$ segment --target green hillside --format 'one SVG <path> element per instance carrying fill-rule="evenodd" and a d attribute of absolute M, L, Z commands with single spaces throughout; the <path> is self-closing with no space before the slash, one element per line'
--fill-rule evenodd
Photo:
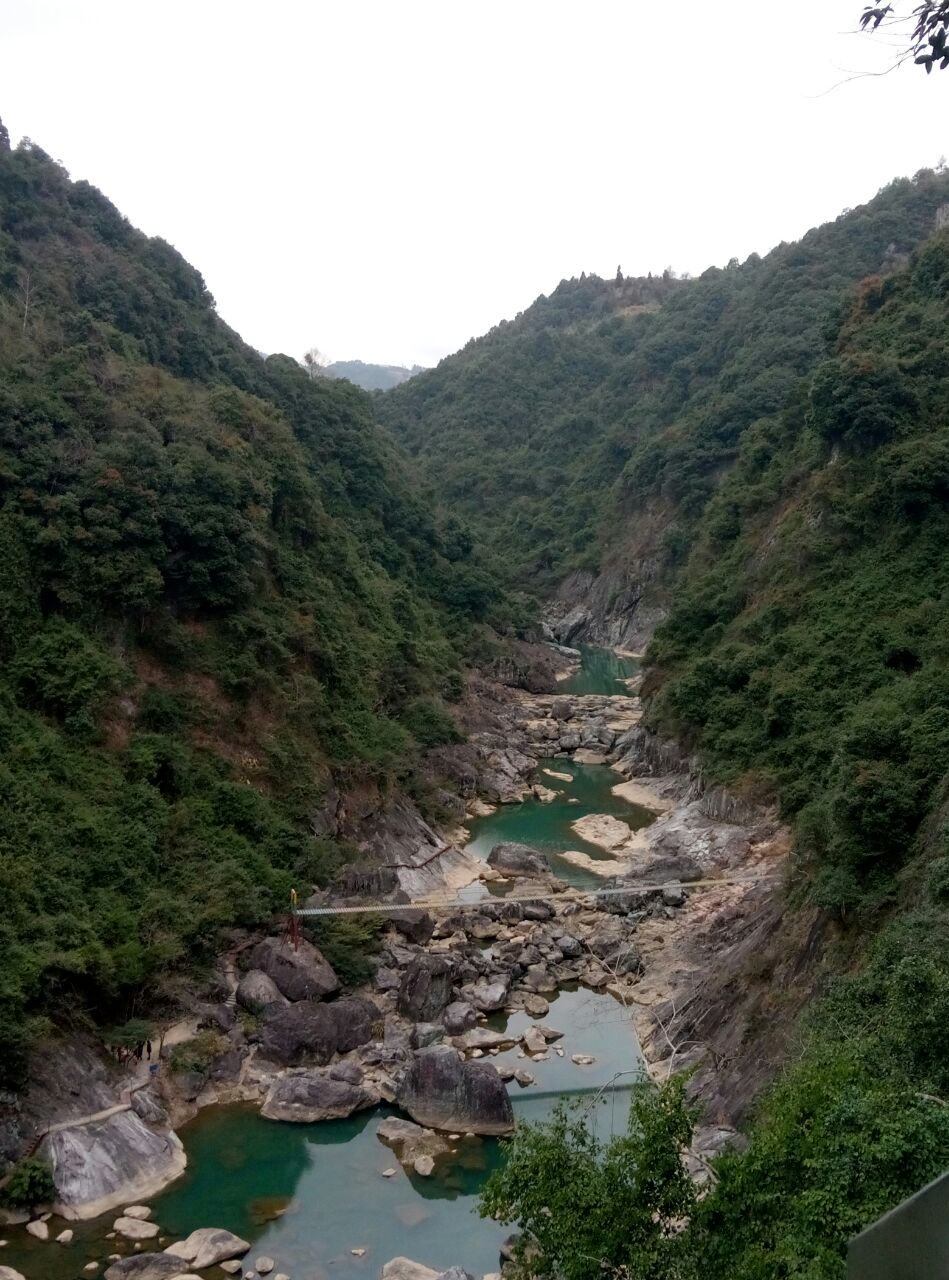
<path fill-rule="evenodd" d="M 422 366 L 416 365 L 412 367 L 383 365 L 370 363 L 358 360 L 336 361 L 325 366 L 322 372 L 327 377 L 348 380 L 366 391 L 387 390 L 403 383 L 422 371 Z"/>
<path fill-rule="evenodd" d="M 568 570 L 624 561 L 633 573 L 643 545 L 661 548 L 654 567 L 671 606 L 647 653 L 643 690 L 647 725 L 697 753 L 706 777 L 753 801 L 776 802 L 794 832 L 787 914 L 736 986 L 757 994 L 756 1012 L 738 1056 L 753 1059 L 770 1024 L 794 1047 L 785 1069 L 754 1110 L 746 1149 L 715 1162 L 712 1190 L 698 1202 L 680 1184 L 678 1150 L 692 1123 L 673 1087 L 644 1107 L 644 1129 L 605 1151 L 582 1123 L 519 1137 L 514 1156 L 489 1189 L 488 1204 L 537 1231 L 565 1274 L 580 1275 L 590 1253 L 616 1273 L 729 1280 L 841 1278 L 847 1239 L 949 1165 L 945 1022 L 949 1001 L 949 458 L 949 229 L 938 230 L 949 202 L 949 174 L 928 171 L 887 186 L 874 200 L 770 254 L 680 283 L 658 305 L 630 317 L 610 301 L 612 282 L 568 281 L 517 319 L 379 401 L 379 416 L 433 476 L 443 477 L 456 506 L 506 557 L 511 578 L 549 595 Z M 796 1025 L 776 975 L 791 966 L 817 997 Z M 596 1204 L 571 1217 L 594 1185 Z M 805 946 L 794 919 L 813 922 Z M 582 1258 L 565 1240 L 582 1239 Z"/>
<path fill-rule="evenodd" d="M 932 230 L 935 210 L 949 198 L 949 175 L 924 172 L 912 180 L 895 181 L 870 202 L 766 256 L 707 270 L 699 279 L 604 281 L 592 276 L 565 282 L 524 312 L 379 400 L 376 412 L 438 483 L 440 491 L 504 556 L 513 579 L 548 592 L 571 568 L 595 568 L 647 518 L 662 526 L 665 557 L 673 562 L 683 557 L 705 505 L 747 430 L 780 411 L 795 394 L 806 394 L 807 380 L 822 356 L 849 291 L 864 277 L 895 265 Z"/>
<path fill-rule="evenodd" d="M 370 779 L 389 787 L 411 776 L 422 749 L 453 733 L 444 704 L 460 690 L 459 659 L 478 626 L 504 623 L 503 602 L 458 520 L 441 525 L 415 493 L 394 450 L 374 426 L 368 397 L 347 382 L 311 379 L 287 356 L 260 358 L 220 321 L 201 277 L 165 242 L 138 233 L 96 189 L 69 176 L 32 143 L 13 150 L 0 135 L 0 803 L 5 817 L 0 830 L 0 1086 L 21 1078 L 24 1046 L 46 1017 L 73 1022 L 123 1020 L 133 999 L 155 997 L 179 965 L 211 952 L 219 926 L 256 922 L 286 900 L 290 885 L 325 879 L 344 853 L 311 833 L 327 785 Z"/>

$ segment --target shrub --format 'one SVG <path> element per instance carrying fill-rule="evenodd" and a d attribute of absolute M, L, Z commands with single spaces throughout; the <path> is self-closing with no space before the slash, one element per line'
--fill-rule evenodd
<path fill-rule="evenodd" d="M 31 1210 L 37 1205 L 51 1203 L 55 1197 L 55 1186 L 50 1168 L 43 1159 L 33 1156 L 21 1160 L 15 1165 L 6 1185 L 0 1193 L 0 1199 L 4 1205 L 12 1209 Z"/>

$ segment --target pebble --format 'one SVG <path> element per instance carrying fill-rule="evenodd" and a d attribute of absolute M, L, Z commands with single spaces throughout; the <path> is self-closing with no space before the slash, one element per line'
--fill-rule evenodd
<path fill-rule="evenodd" d="M 350 1249 L 351 1254 L 356 1257 L 362 1257 L 366 1254 L 367 1250 L 364 1246 Z"/>
<path fill-rule="evenodd" d="M 274 1280 L 290 1280 L 290 1277 L 284 1273 L 278 1273 L 274 1278 Z"/>
<path fill-rule="evenodd" d="M 49 1230 L 45 1221 L 41 1220 L 36 1220 L 29 1222 L 26 1226 L 27 1232 L 36 1238 L 43 1241 L 48 1240 L 49 1236 Z"/>
<path fill-rule="evenodd" d="M 382 1171 L 381 1176 L 386 1178 L 390 1178 L 394 1176 L 396 1172 L 396 1168 L 388 1168 Z"/>
<path fill-rule="evenodd" d="M 150 1218 L 152 1212 L 151 1208 L 141 1205 L 134 1205 L 124 1208 L 122 1216 L 143 1221 Z"/>
<path fill-rule="evenodd" d="M 85 1274 L 95 1274 L 98 1270 L 100 1265 L 97 1261 L 93 1261 L 86 1264 L 82 1269 Z"/>
<path fill-rule="evenodd" d="M 434 1161 L 432 1157 L 428 1155 L 421 1155 L 413 1162 L 413 1167 L 416 1173 L 422 1177 L 430 1177 L 434 1169 Z"/>
<path fill-rule="evenodd" d="M 596 1060 L 594 1056 L 582 1054 L 574 1054 L 571 1056 L 571 1060 L 574 1064 L 586 1066 L 594 1064 Z"/>
<path fill-rule="evenodd" d="M 241 1271 L 243 1263 L 239 1260 L 234 1259 L 226 1261 L 219 1264 L 221 1270 L 233 1275 Z"/>
<path fill-rule="evenodd" d="M 74 1233 L 72 1229 L 64 1229 L 56 1238 L 57 1242 L 65 1245 L 71 1243 L 74 1237 Z"/>
<path fill-rule="evenodd" d="M 256 1259 L 255 1264 L 257 1271 L 261 1276 L 266 1275 L 273 1270 L 275 1263 L 273 1259 L 268 1256 L 261 1256 Z"/>

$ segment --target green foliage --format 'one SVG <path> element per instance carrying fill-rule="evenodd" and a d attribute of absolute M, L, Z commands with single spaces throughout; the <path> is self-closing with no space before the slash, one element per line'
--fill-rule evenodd
<path fill-rule="evenodd" d="M 107 1030 L 102 1038 L 107 1045 L 129 1049 L 133 1049 L 153 1038 L 154 1032 L 152 1024 L 140 1018 L 133 1018 L 121 1025 Z"/>
<path fill-rule="evenodd" d="M 372 957 L 378 951 L 381 936 L 386 928 L 386 922 L 383 917 L 372 915 L 332 917 L 311 921 L 308 932 L 344 985 L 356 986 L 366 982 L 373 972 Z"/>
<path fill-rule="evenodd" d="M 215 1058 L 227 1050 L 228 1043 L 225 1037 L 212 1030 L 206 1030 L 191 1039 L 172 1046 L 169 1059 L 171 1070 L 176 1073 L 190 1073 L 205 1074 Z"/>
<path fill-rule="evenodd" d="M 45 1161 L 35 1156 L 22 1159 L 15 1164 L 0 1195 L 0 1201 L 5 1207 L 16 1210 L 32 1210 L 35 1206 L 51 1203 L 55 1198 L 55 1188 L 51 1171 Z"/>
<path fill-rule="evenodd" d="M 518 1274 L 582 1280 L 601 1272 L 633 1275 L 646 1280 L 672 1280 L 680 1275 L 683 1256 L 680 1221 L 690 1215 L 696 1204 L 695 1188 L 680 1159 L 691 1137 L 694 1112 L 685 1104 L 682 1080 L 674 1080 L 659 1088 L 645 1082 L 634 1086 L 628 1133 L 605 1142 L 596 1135 L 596 1114 L 569 1111 L 562 1103 L 550 1121 L 537 1125 L 522 1123 L 507 1147 L 505 1163 L 488 1179 L 480 1203 L 481 1214 L 519 1225 L 538 1252 L 522 1256 Z"/>
<path fill-rule="evenodd" d="M 119 1024 L 187 966 L 208 956 L 225 926 L 258 926 L 286 904 L 290 886 L 326 882 L 345 854 L 311 830 L 327 787 L 411 778 L 427 745 L 455 736 L 438 698 L 460 686 L 460 661 L 483 625 L 508 626 L 516 613 L 460 522 L 434 513 L 409 481 L 399 453 L 374 424 L 369 397 L 347 382 L 313 378 L 285 355 L 262 359 L 221 322 L 201 277 L 167 243 L 141 235 L 92 186 L 75 182 L 39 148 L 0 146 L 0 803 L 0 887 L 6 908 L 0 927 L 0 1083 L 22 1083 L 32 1019 L 65 1010 L 109 1026 Z M 20 291 L 28 272 L 34 302 L 24 318 Z"/>

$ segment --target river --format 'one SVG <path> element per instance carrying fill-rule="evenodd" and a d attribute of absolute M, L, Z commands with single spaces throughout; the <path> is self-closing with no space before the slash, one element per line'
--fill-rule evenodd
<path fill-rule="evenodd" d="M 441 1270 L 457 1263 L 476 1274 L 498 1270 L 498 1247 L 508 1230 L 477 1215 L 477 1197 L 487 1175 L 503 1156 L 497 1139 L 462 1140 L 455 1158 L 439 1165 L 430 1179 L 407 1174 L 375 1134 L 385 1108 L 346 1119 L 300 1126 L 264 1120 L 252 1106 L 208 1108 L 179 1132 L 188 1154 L 187 1174 L 152 1202 L 153 1215 L 170 1241 L 202 1226 L 226 1227 L 253 1242 L 251 1258 L 265 1252 L 294 1280 L 377 1276 L 385 1261 L 400 1254 Z M 548 1116 L 560 1097 L 588 1105 L 603 1085 L 622 1073 L 615 1089 L 604 1092 L 598 1104 L 598 1123 L 606 1134 L 625 1127 L 629 1085 L 642 1064 L 630 1020 L 622 1005 L 608 994 L 569 988 L 551 996 L 545 1023 L 564 1032 L 562 1058 L 552 1051 L 548 1061 L 524 1061 L 513 1048 L 494 1060 L 528 1068 L 537 1082 L 525 1088 L 509 1084 L 518 1120 L 537 1120 Z M 554 801 L 527 800 L 470 822 L 470 849 L 482 857 L 500 840 L 519 840 L 549 852 L 556 874 L 584 886 L 596 878 L 561 861 L 559 852 L 569 847 L 606 857 L 571 833 L 569 824 L 585 813 L 613 813 L 634 827 L 646 826 L 656 815 L 613 797 L 616 775 L 604 765 L 578 765 L 558 757 L 540 766 L 571 776 L 569 781 L 541 775 L 545 784 L 561 792 Z M 0 1261 L 22 1269 L 28 1280 L 76 1280 L 84 1263 L 109 1251 L 102 1239 L 116 1214 L 104 1220 L 76 1225 L 73 1245 L 41 1244 L 12 1229 Z M 618 682 L 635 673 L 635 662 L 588 649 L 581 670 L 562 686 L 567 693 L 614 693 L 623 691 Z M 490 1026 L 520 1031 L 532 1020 L 521 1013 L 493 1016 Z M 594 1056 L 594 1065 L 580 1067 L 570 1060 L 574 1052 Z M 54 1236 L 66 1224 L 51 1223 Z"/>

